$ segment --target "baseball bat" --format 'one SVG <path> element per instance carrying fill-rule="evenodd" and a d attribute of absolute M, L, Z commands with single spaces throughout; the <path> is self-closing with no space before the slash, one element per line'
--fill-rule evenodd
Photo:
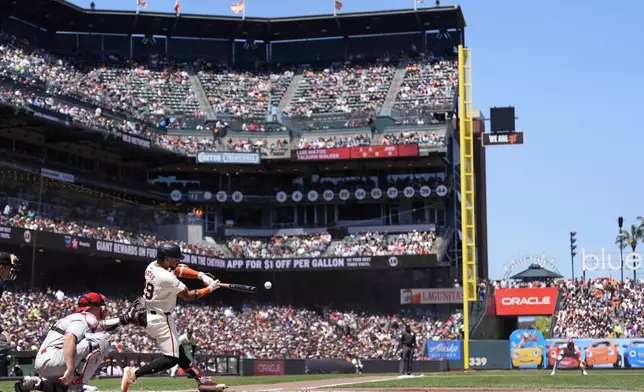
<path fill-rule="evenodd" d="M 249 293 L 255 293 L 258 289 L 254 286 L 246 285 L 242 284 L 228 283 L 219 283 L 220 288 L 221 287 L 226 288 L 237 291 Z"/>

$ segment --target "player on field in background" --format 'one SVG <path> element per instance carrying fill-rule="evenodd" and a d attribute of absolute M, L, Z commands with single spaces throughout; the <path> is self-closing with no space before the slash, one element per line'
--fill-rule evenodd
<path fill-rule="evenodd" d="M 145 272 L 145 282 L 144 293 L 145 307 L 148 312 L 148 324 L 145 330 L 148 335 L 155 339 L 161 350 L 163 357 L 155 359 L 148 364 L 137 369 L 128 366 L 124 370 L 121 387 L 121 392 L 127 392 L 130 385 L 142 376 L 149 375 L 168 370 L 177 365 L 197 381 L 199 391 L 221 391 L 227 388 L 225 384 L 216 384 L 209 380 L 201 370 L 191 361 L 180 342 L 175 322 L 172 315 L 178 297 L 186 301 L 192 301 L 209 294 L 219 288 L 219 281 L 214 279 L 214 276 L 193 270 L 187 266 L 179 263 L 183 258 L 180 248 L 175 244 L 167 243 L 159 246 L 157 250 L 157 260 L 149 264 Z M 200 289 L 190 290 L 178 278 L 199 279 L 207 286 Z"/>
<path fill-rule="evenodd" d="M 117 318 L 106 320 L 107 314 L 107 300 L 105 296 L 94 292 L 84 294 L 80 297 L 75 312 L 61 319 L 51 328 L 37 353 L 34 368 L 38 373 L 38 377 L 28 376 L 15 383 L 14 388 L 16 392 L 25 392 L 35 390 L 51 392 L 67 391 L 71 392 L 84 391 L 96 391 L 95 387 L 88 385 L 89 381 L 99 367 L 103 364 L 103 358 L 109 354 L 108 334 L 105 329 L 113 330 L 122 325 L 139 322 L 145 314 L 137 316 L 133 314 L 130 307 L 125 314 Z"/>
<path fill-rule="evenodd" d="M 197 346 L 197 341 L 193 334 L 193 331 L 191 327 L 187 327 L 185 333 L 179 337 L 181 346 L 183 347 L 184 351 L 191 362 L 196 364 L 194 357 Z M 171 369 L 171 377 L 175 377 L 177 372 L 179 368 L 178 364 Z"/>
<path fill-rule="evenodd" d="M 582 375 L 588 375 L 585 368 L 585 363 L 581 357 L 581 351 L 570 338 L 567 344 L 564 348 L 559 348 L 557 359 L 554 365 L 552 370 L 551 375 L 555 375 L 557 367 L 564 358 L 575 358 L 579 363 L 582 371 Z"/>
<path fill-rule="evenodd" d="M 0 252 L 0 298 L 1 298 L 5 288 L 5 281 L 12 281 L 16 279 L 20 270 L 20 265 L 19 258 L 12 254 L 5 252 Z M 0 322 L 0 363 L 4 363 L 7 359 L 9 348 L 9 342 L 11 341 L 11 337 L 8 332 L 4 331 Z"/>

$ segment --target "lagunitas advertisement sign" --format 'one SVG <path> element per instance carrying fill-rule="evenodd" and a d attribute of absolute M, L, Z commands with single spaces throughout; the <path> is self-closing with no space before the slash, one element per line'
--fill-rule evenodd
<path fill-rule="evenodd" d="M 535 288 L 520 288 L 498 289 L 495 290 L 496 315 L 501 316 L 522 316 L 553 315 L 558 297 L 558 287 L 537 287 Z"/>
<path fill-rule="evenodd" d="M 445 289 L 401 289 L 401 304 L 405 305 L 408 304 L 459 304 L 463 303 L 463 292 L 462 288 L 447 288 Z"/>
<path fill-rule="evenodd" d="M 284 361 L 280 360 L 254 360 L 253 363 L 254 371 L 253 375 L 257 376 L 284 375 Z"/>

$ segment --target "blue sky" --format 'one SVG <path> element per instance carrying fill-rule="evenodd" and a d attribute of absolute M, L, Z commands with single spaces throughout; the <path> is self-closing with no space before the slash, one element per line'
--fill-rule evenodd
<path fill-rule="evenodd" d="M 642 175 L 642 152 L 644 145 L 644 132 L 634 119 L 644 108 L 640 92 L 644 91 L 644 77 L 640 68 L 644 61 L 644 52 L 639 41 L 644 35 L 644 0 L 620 0 L 619 6 L 597 0 L 543 0 L 537 1 L 483 0 L 464 0 L 460 2 L 442 1 L 442 5 L 461 4 L 467 21 L 466 44 L 472 49 L 474 106 L 487 115 L 491 106 L 516 106 L 517 128 L 526 132 L 526 145 L 489 148 L 487 157 L 489 254 L 491 278 L 502 278 L 504 265 L 513 259 L 528 255 L 544 254 L 555 259 L 555 263 L 566 277 L 570 277 L 569 231 L 577 231 L 579 251 L 599 252 L 603 248 L 619 257 L 614 241 L 617 233 L 617 216 L 624 216 L 627 226 L 635 222 L 635 217 L 644 214 L 641 196 L 644 190 Z M 247 0 L 247 16 L 286 16 L 331 13 L 333 0 Z M 343 12 L 370 11 L 413 7 L 412 0 L 344 0 Z M 181 0 L 182 13 L 232 15 L 228 0 Z M 136 0 L 94 0 L 98 9 L 135 9 Z M 150 11 L 172 12 L 174 0 L 148 0 Z M 575 275 L 581 272 L 580 256 L 577 256 Z M 89 7 L 90 0 L 73 1 L 83 7 Z M 426 0 L 424 6 L 433 6 L 433 0 Z"/>

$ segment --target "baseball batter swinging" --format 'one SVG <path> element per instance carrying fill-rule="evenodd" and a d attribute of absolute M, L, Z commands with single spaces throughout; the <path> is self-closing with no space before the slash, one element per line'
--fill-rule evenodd
<path fill-rule="evenodd" d="M 75 312 L 61 319 L 50 329 L 37 354 L 35 361 L 35 369 L 38 373 L 39 377 L 27 376 L 15 383 L 14 388 L 16 392 L 26 392 L 34 390 L 40 390 L 50 392 L 77 392 L 84 391 L 88 392 L 97 391 L 94 387 L 87 384 L 97 369 L 102 365 L 104 357 L 109 354 L 109 335 L 106 331 L 114 330 L 120 326 L 135 323 L 141 325 L 145 325 L 145 314 L 135 315 L 133 308 L 129 307 L 125 314 L 113 319 L 107 320 L 106 297 L 100 293 L 90 292 L 81 296 L 77 304 L 77 308 Z"/>
<path fill-rule="evenodd" d="M 222 391 L 227 388 L 225 384 L 216 384 L 209 380 L 201 370 L 191 361 L 180 342 L 175 322 L 172 315 L 178 297 L 186 301 L 192 301 L 202 297 L 219 288 L 219 281 L 215 280 L 214 276 L 193 270 L 187 266 L 179 263 L 183 258 L 180 248 L 175 244 L 167 243 L 159 246 L 157 250 L 157 260 L 149 264 L 145 272 L 145 282 L 144 293 L 145 309 L 148 311 L 146 333 L 155 339 L 161 350 L 163 357 L 154 360 L 136 370 L 132 367 L 125 367 L 121 387 L 121 392 L 127 392 L 130 385 L 143 376 L 170 369 L 177 365 L 197 381 L 199 391 Z M 177 278 L 194 279 L 200 279 L 207 287 L 195 290 L 190 290 Z"/>

